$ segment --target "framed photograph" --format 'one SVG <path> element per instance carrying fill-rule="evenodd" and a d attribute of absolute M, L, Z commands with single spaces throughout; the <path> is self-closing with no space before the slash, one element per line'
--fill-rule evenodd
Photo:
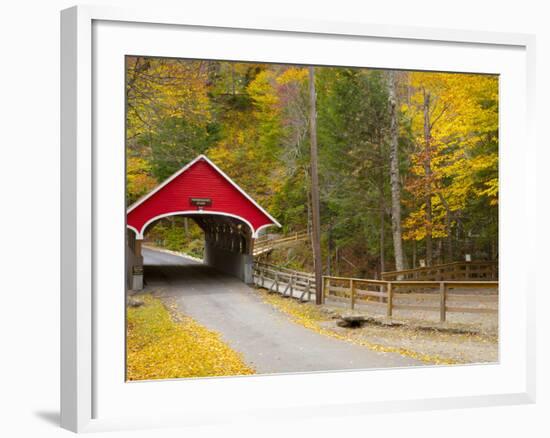
<path fill-rule="evenodd" d="M 383 26 L 369 24 L 265 19 L 232 22 L 177 13 L 78 6 L 61 12 L 62 156 L 61 426 L 76 432 L 216 423 L 289 414 L 295 417 L 525 403 L 534 402 L 534 291 L 529 261 L 523 256 L 534 242 L 535 218 L 529 215 L 535 185 L 533 132 L 534 36 Z"/>

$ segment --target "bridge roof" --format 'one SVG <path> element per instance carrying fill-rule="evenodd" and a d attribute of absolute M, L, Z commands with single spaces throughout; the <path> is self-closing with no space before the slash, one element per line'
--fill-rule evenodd
<path fill-rule="evenodd" d="M 247 224 L 251 231 L 253 237 L 257 237 L 259 230 L 272 225 L 281 226 L 278 222 L 211 161 L 204 155 L 200 155 L 193 160 L 127 209 L 127 226 L 136 233 L 138 239 L 143 239 L 143 235 L 148 225 L 161 218 L 174 215 L 195 216 L 223 216 L 235 218 Z"/>

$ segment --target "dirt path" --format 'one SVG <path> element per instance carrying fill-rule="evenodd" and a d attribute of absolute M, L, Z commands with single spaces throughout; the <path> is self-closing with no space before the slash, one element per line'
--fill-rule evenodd
<path fill-rule="evenodd" d="M 374 352 L 368 348 L 321 335 L 289 320 L 287 316 L 263 301 L 254 291 L 237 279 L 221 273 L 194 261 L 178 256 L 144 248 L 145 275 L 148 289 L 158 296 L 173 299 L 181 312 L 193 318 L 201 324 L 220 333 L 225 341 L 234 349 L 242 353 L 245 361 L 255 368 L 258 373 L 278 373 L 396 367 L 423 365 L 420 361 L 393 353 Z"/>

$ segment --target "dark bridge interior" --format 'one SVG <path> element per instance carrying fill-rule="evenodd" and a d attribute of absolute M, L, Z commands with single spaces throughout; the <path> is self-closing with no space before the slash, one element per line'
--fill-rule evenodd
<path fill-rule="evenodd" d="M 253 240 L 251 227 L 239 218 L 217 214 L 204 213 L 180 215 L 194 220 L 204 233 L 205 247 L 203 263 L 220 271 L 238 278 L 247 283 L 252 283 L 253 255 Z M 128 229 L 127 238 L 127 271 L 128 289 L 140 290 L 143 286 L 143 282 L 155 271 L 150 269 L 144 269 L 144 263 L 142 245 L 142 241 L 137 239 L 134 231 Z M 158 221 L 148 224 L 148 228 L 154 226 Z"/>

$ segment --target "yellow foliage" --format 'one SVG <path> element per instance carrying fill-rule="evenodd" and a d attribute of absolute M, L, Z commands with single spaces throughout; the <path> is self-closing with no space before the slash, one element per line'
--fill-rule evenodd
<path fill-rule="evenodd" d="M 411 123 L 411 128 L 415 137 L 416 151 L 411 157 L 411 178 L 405 187 L 418 202 L 404 221 L 404 238 L 422 240 L 431 229 L 433 237 L 445 237 L 449 230 L 445 229 L 447 213 L 464 209 L 471 197 L 486 197 L 489 206 L 498 204 L 498 153 L 493 145 L 499 140 L 493 137 L 498 134 L 498 77 L 489 75 L 413 72 L 409 74 L 409 84 L 413 91 L 408 102 L 400 108 Z M 427 146 L 424 134 L 424 98 L 429 95 L 430 142 Z M 431 224 L 427 220 L 425 198 L 430 195 L 433 207 Z M 430 175 L 426 175 L 425 164 L 429 163 Z"/>
<path fill-rule="evenodd" d="M 127 311 L 127 380 L 142 380 L 195 377 L 242 375 L 254 374 L 254 370 L 245 363 L 239 354 L 222 341 L 219 334 L 178 313 L 172 304 L 169 310 L 160 300 L 149 295 L 143 295 L 144 305 L 140 307 L 129 307 Z"/>
<path fill-rule="evenodd" d="M 265 159 L 279 152 L 279 139 L 282 135 L 280 98 L 276 88 L 277 80 L 276 71 L 265 69 L 258 73 L 247 86 L 246 90 L 253 103 L 253 107 L 241 111 L 235 110 L 224 114 L 223 136 L 208 152 L 209 157 L 216 163 L 222 166 L 227 174 L 233 175 L 237 183 L 264 207 L 270 210 L 274 201 L 274 195 L 281 189 L 284 179 L 276 177 L 284 170 L 282 164 L 274 165 L 273 160 Z"/>
<path fill-rule="evenodd" d="M 275 72 L 271 70 L 263 70 L 256 76 L 252 82 L 248 85 L 247 90 L 249 94 L 254 100 L 255 104 L 261 109 L 268 111 L 273 111 L 274 107 L 278 102 L 279 98 L 273 86 L 275 79 Z"/>
<path fill-rule="evenodd" d="M 127 180 L 127 193 L 128 201 L 131 203 L 147 193 L 157 185 L 157 180 L 150 175 L 150 165 L 146 159 L 135 157 L 127 157 L 127 170 L 126 174 Z"/>
<path fill-rule="evenodd" d="M 286 69 L 283 73 L 278 76 L 276 80 L 278 84 L 283 85 L 293 82 L 302 82 L 309 78 L 308 77 L 309 73 L 307 68 L 293 67 Z"/>
<path fill-rule="evenodd" d="M 183 116 L 193 124 L 204 125 L 211 119 L 209 99 L 207 93 L 207 72 L 204 61 L 183 61 L 175 59 L 157 58 L 129 57 L 127 61 L 127 133 L 128 138 L 132 138 L 142 133 L 149 131 L 151 127 L 168 118 Z"/>

